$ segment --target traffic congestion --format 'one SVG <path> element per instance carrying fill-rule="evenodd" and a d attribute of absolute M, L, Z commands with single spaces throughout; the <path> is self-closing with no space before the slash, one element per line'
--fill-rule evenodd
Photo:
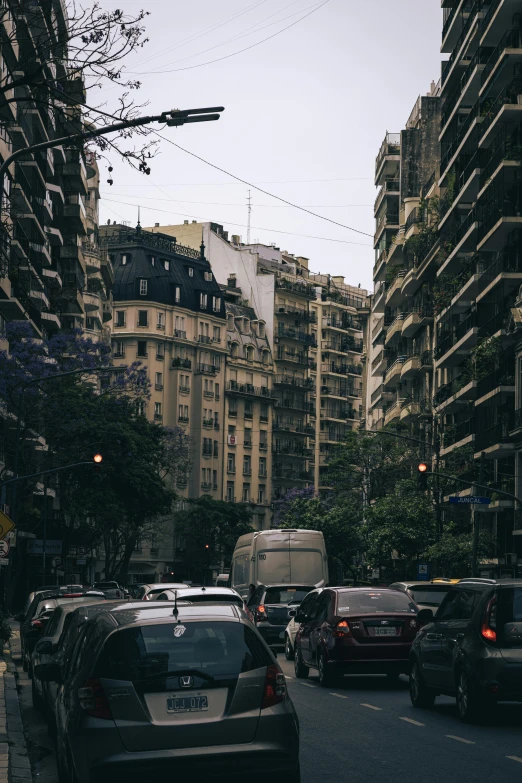
<path fill-rule="evenodd" d="M 105 581 L 91 585 L 42 586 L 29 595 L 23 612 L 14 619 L 19 622 L 22 669 L 27 673 L 32 709 L 46 726 L 59 783 L 154 781 L 174 774 L 194 780 L 236 780 L 312 781 L 310 756 L 324 732 L 345 737 L 351 755 L 359 743 L 374 737 L 372 773 L 385 774 L 379 755 L 390 739 L 377 739 L 375 726 L 358 736 L 370 713 L 379 721 L 390 708 L 404 713 L 397 720 L 420 730 L 432 721 L 452 726 L 443 737 L 468 750 L 493 732 L 498 747 L 522 720 L 522 581 L 443 577 L 423 583 L 393 583 L 389 585 L 330 585 L 323 536 L 315 531 L 272 531 L 243 536 L 236 546 L 227 586 L 188 585 L 183 582 L 125 586 Z M 502 761 L 519 759 L 515 742 Z M 323 740 L 322 756 L 328 764 L 329 746 Z M 499 780 L 517 772 L 499 769 Z"/>

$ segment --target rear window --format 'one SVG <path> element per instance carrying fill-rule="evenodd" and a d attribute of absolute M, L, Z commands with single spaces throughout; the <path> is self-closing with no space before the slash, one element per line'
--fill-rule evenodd
<path fill-rule="evenodd" d="M 294 603 L 301 603 L 304 598 L 315 587 L 305 586 L 296 586 L 298 587 L 279 588 L 271 587 L 267 588 L 264 599 L 264 603 L 269 604 L 284 604 L 288 605 Z"/>
<path fill-rule="evenodd" d="M 377 613 L 398 612 L 409 612 L 416 613 L 417 609 L 415 605 L 406 594 L 396 591 L 383 592 L 375 591 L 370 592 L 356 591 L 342 591 L 338 593 L 338 606 L 337 613 L 341 614 L 345 612 Z"/>
<path fill-rule="evenodd" d="M 412 587 L 408 588 L 408 592 L 416 603 L 437 607 L 439 606 L 447 593 L 451 588 L 451 584 L 446 587 Z"/>
<path fill-rule="evenodd" d="M 87 601 L 91 603 L 98 598 L 101 601 L 105 601 L 105 596 L 101 595 L 98 596 L 85 594 L 85 595 L 73 597 L 60 597 L 56 599 L 57 604 L 61 605 L 67 603 L 81 603 Z"/>
<path fill-rule="evenodd" d="M 134 682 L 161 678 L 167 675 L 175 677 L 178 672 L 201 672 L 212 677 L 236 677 L 241 673 L 270 665 L 272 661 L 265 646 L 253 630 L 238 622 L 189 621 L 184 622 L 133 627 L 117 631 L 108 638 L 96 666 L 96 676 L 106 678 L 125 680 Z"/>
<path fill-rule="evenodd" d="M 100 582 L 94 584 L 94 588 L 103 590 L 106 589 L 119 589 L 119 585 L 115 582 Z"/>
<path fill-rule="evenodd" d="M 229 594 L 207 594 L 185 596 L 181 593 L 179 596 L 183 602 L 187 602 L 191 604 L 196 603 L 204 603 L 217 602 L 237 605 L 241 606 L 245 605 L 240 597 Z"/>

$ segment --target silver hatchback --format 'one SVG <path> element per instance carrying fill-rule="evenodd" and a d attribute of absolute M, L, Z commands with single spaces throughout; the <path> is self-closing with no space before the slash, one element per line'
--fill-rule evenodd
<path fill-rule="evenodd" d="M 59 681 L 56 703 L 57 753 L 61 781 L 75 783 L 157 783 L 159 779 L 214 780 L 270 780 L 274 783 L 300 783 L 298 719 L 286 688 L 285 677 L 267 645 L 240 606 L 218 604 L 177 605 L 160 601 L 155 608 L 121 607 L 98 614 L 85 624 L 73 651 L 63 668 L 51 663 L 34 668 L 39 679 Z"/>

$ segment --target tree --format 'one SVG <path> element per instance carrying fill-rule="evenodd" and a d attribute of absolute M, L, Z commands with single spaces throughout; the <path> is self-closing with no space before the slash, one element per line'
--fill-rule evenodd
<path fill-rule="evenodd" d="M 457 575 L 463 577 L 472 575 L 472 561 L 473 533 L 460 532 L 454 524 L 450 524 L 439 541 L 431 545 L 426 551 L 426 558 L 439 564 L 440 573 L 449 576 Z M 479 561 L 491 556 L 493 543 L 490 535 L 480 534 L 478 556 Z"/>
<path fill-rule="evenodd" d="M 175 532 L 184 542 L 185 560 L 191 572 L 204 582 L 208 582 L 210 565 L 221 563 L 230 563 L 235 545 L 239 536 L 252 531 L 252 513 L 250 507 L 243 503 L 234 504 L 215 500 L 207 494 L 197 499 L 192 499 L 187 502 L 186 508 L 177 512 L 175 516 Z"/>

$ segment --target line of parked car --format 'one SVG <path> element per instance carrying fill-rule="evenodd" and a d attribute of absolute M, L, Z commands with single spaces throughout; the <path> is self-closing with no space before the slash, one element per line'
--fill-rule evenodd
<path fill-rule="evenodd" d="M 386 588 L 364 587 L 332 587 L 307 590 L 303 585 L 280 585 L 258 586 L 248 603 L 258 629 L 271 645 L 284 646 L 286 658 L 294 661 L 295 674 L 298 679 L 307 678 L 311 669 L 317 670 L 322 687 L 333 687 L 347 674 L 382 674 L 393 680 L 403 674 L 409 674 L 411 703 L 416 707 L 431 707 L 438 695 L 455 696 L 460 719 L 470 721 L 491 717 L 499 701 L 522 701 L 522 581 L 468 578 L 464 579 L 435 579 L 430 582 L 397 582 Z"/>
<path fill-rule="evenodd" d="M 32 679 L 33 704 L 45 717 L 56 742 L 59 783 L 151 783 L 161 776 L 177 775 L 198 780 L 221 773 L 229 780 L 274 778 L 276 782 L 299 783 L 299 725 L 275 651 L 264 641 L 240 595 L 233 589 L 164 584 L 140 586 L 139 599 L 115 598 L 109 583 L 98 583 L 90 589 L 75 585 L 36 590 L 20 620 L 24 667 Z"/>

